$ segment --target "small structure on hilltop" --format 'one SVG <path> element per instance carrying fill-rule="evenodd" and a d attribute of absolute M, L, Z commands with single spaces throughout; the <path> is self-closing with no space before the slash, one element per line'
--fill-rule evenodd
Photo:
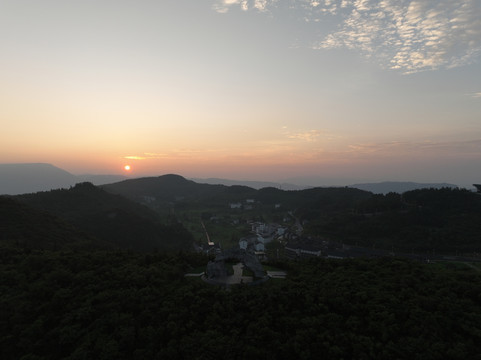
<path fill-rule="evenodd" d="M 227 273 L 224 261 L 217 261 L 217 256 L 214 261 L 210 261 L 207 265 L 206 271 L 208 279 L 216 279 L 223 278 L 227 277 Z"/>
<path fill-rule="evenodd" d="M 268 279 L 267 275 L 258 259 L 251 249 L 232 248 L 234 249 L 228 249 L 217 255 L 215 259 L 207 264 L 206 274 L 206 278 L 209 282 L 221 284 L 232 284 L 234 279 L 229 279 L 226 268 L 226 262 L 234 260 L 240 262 L 245 267 L 252 272 L 254 276 L 254 280 L 264 280 Z M 238 283 L 242 282 L 242 278 L 240 278 Z"/>

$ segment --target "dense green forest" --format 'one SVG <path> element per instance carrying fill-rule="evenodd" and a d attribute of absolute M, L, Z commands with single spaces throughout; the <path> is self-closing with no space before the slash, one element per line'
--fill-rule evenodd
<path fill-rule="evenodd" d="M 427 189 L 398 194 L 376 195 L 356 189 L 336 188 L 286 192 L 272 187 L 256 191 L 246 187 L 205 187 L 201 197 L 191 201 L 177 194 L 160 202 L 170 209 L 167 218 L 143 205 L 84 182 L 70 189 L 0 198 L 0 359 L 8 359 L 295 359 L 481 359 L 481 274 L 479 264 L 449 262 L 428 264 L 394 257 L 374 259 L 316 259 L 297 262 L 278 261 L 272 265 L 287 271 L 287 279 L 272 279 L 259 286 L 242 285 L 226 288 L 209 285 L 198 278 L 183 277 L 186 272 L 205 268 L 210 258 L 203 254 L 180 250 L 191 249 L 192 237 L 180 221 L 196 214 L 210 226 L 218 208 L 226 209 L 226 202 L 254 198 L 256 208 L 247 213 L 233 212 L 238 218 L 268 217 L 275 203 L 283 203 L 273 214 L 280 219 L 285 211 L 304 224 L 304 233 L 369 246 L 386 246 L 453 251 L 476 251 L 479 247 L 481 196 L 464 190 L 450 189 Z M 187 181 L 188 190 L 179 185 L 179 191 L 194 191 L 196 185 Z M 178 186 L 175 177 L 167 177 L 173 187 Z"/>
<path fill-rule="evenodd" d="M 113 195 L 89 183 L 80 183 L 69 189 L 62 189 L 22 195 L 11 198 L 35 210 L 39 210 L 59 219 L 91 237 L 98 239 L 100 243 L 110 247 L 127 248 L 140 251 L 151 251 L 155 249 L 173 251 L 192 249 L 193 237 L 176 219 L 162 218 L 157 213 L 145 206 L 127 199 L 119 195 Z M 28 221 L 22 220 L 28 225 Z M 20 221 L 19 219 L 11 221 Z"/>
<path fill-rule="evenodd" d="M 236 286 L 226 289 L 206 284 L 198 278 L 184 278 L 183 273 L 206 263 L 208 259 L 202 255 L 187 253 L 172 255 L 157 253 L 142 254 L 123 251 L 40 251 L 1 247 L 0 254 L 0 358 L 7 359 L 313 359 L 481 359 L 481 273 L 463 265 L 425 264 L 397 258 L 342 260 L 316 260 L 297 263 L 276 263 L 290 273 L 285 280 L 271 280 L 261 286 Z"/>
<path fill-rule="evenodd" d="M 298 210 L 299 216 L 307 222 L 305 229 L 306 234 L 322 236 L 346 243 L 355 245 L 388 249 L 393 248 L 398 251 L 421 253 L 434 251 L 448 254 L 477 253 L 481 252 L 481 195 L 464 189 L 441 188 L 443 189 L 425 189 L 410 191 L 403 194 L 391 193 L 384 195 L 371 194 L 368 198 L 353 202 L 336 210 L 329 210 L 315 203 L 308 204 Z"/>
<path fill-rule="evenodd" d="M 329 188 L 317 188 L 295 191 L 286 191 L 271 187 L 258 190 L 245 186 L 235 185 L 229 186 L 221 185 L 199 184 L 177 175 L 164 175 L 159 177 L 132 179 L 101 186 L 104 190 L 113 194 L 118 194 L 139 202 L 145 201 L 145 197 L 151 198 L 150 206 L 161 211 L 174 206 L 193 206 L 200 205 L 204 207 L 215 207 L 226 208 L 229 202 L 238 202 L 250 198 L 265 205 L 272 205 L 278 203 L 282 203 L 284 207 L 294 210 L 299 207 L 316 204 L 324 207 L 326 202 L 330 203 L 330 207 L 338 209 L 348 207 L 360 200 L 369 198 L 371 193 L 358 189 L 333 187 Z"/>
<path fill-rule="evenodd" d="M 99 240 L 79 231 L 70 224 L 47 212 L 30 207 L 11 198 L 4 196 L 0 196 L 0 244 L 5 245 L 33 249 L 47 249 L 51 250 L 62 249 L 98 249 L 109 245 Z"/>
<path fill-rule="evenodd" d="M 283 218 L 290 217 L 292 222 L 283 224 L 290 227 L 296 217 L 304 226 L 304 235 L 319 239 L 319 241 L 330 240 L 334 242 L 399 252 L 425 254 L 472 254 L 481 253 L 481 195 L 464 189 L 450 188 L 412 190 L 404 193 L 373 194 L 367 191 L 346 187 L 316 188 L 294 191 L 286 191 L 270 187 L 258 190 L 243 186 L 233 186 L 198 184 L 176 175 L 166 175 L 159 177 L 127 180 L 101 187 L 108 192 L 124 196 L 132 200 L 144 203 L 160 214 L 176 214 L 178 220 L 193 233 L 196 239 L 202 238 L 204 231 L 199 224 L 202 214 L 210 215 L 203 219 L 216 242 L 236 244 L 240 236 L 245 236 L 245 229 L 251 230 L 248 226 L 231 226 L 234 220 L 243 223 L 249 220 L 281 223 Z M 245 204 L 246 199 L 251 199 L 254 203 L 252 210 L 234 211 L 229 209 L 229 203 L 234 202 Z M 216 218 L 209 224 L 208 217 Z"/>

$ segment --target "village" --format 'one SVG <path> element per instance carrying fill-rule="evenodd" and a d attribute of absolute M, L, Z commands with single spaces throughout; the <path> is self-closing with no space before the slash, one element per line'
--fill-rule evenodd
<path fill-rule="evenodd" d="M 266 206 L 253 199 L 246 199 L 241 202 L 228 203 L 228 218 L 233 220 L 229 223 L 223 222 L 223 216 L 213 216 L 206 221 L 211 225 L 244 226 L 245 230 L 244 235 L 233 241 L 223 241 L 226 246 L 222 246 L 222 239 L 214 243 L 208 233 L 206 225 L 202 222 L 205 233 L 205 240 L 195 250 L 224 258 L 226 253 L 239 250 L 245 253 L 253 254 L 260 263 L 264 263 L 270 260 L 300 260 L 312 258 L 344 259 L 363 258 L 400 257 L 421 261 L 426 263 L 440 261 L 480 261 L 480 259 L 471 257 L 436 254 L 435 250 L 422 253 L 412 252 L 408 253 L 399 251 L 393 247 L 389 249 L 382 249 L 357 246 L 326 238 L 304 235 L 302 222 L 294 216 L 294 210 L 284 208 L 281 203 L 277 203 L 273 206 Z M 280 222 L 266 222 L 255 220 L 259 218 L 275 218 Z M 258 216 L 261 210 L 263 215 Z"/>

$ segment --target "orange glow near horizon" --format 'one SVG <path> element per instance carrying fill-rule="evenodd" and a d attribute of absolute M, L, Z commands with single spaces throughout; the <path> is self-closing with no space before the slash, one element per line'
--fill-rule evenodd
<path fill-rule="evenodd" d="M 292 1 L 290 6 L 278 10 L 275 0 L 252 2 L 236 0 L 186 1 L 133 1 L 118 0 L 114 10 L 109 2 L 75 1 L 30 1 L 28 9 L 22 1 L 8 1 L 8 11 L 0 11 L 0 80 L 0 163 L 49 163 L 75 175 L 120 175 L 126 177 L 156 176 L 174 174 L 195 178 L 219 178 L 274 181 L 309 176 L 324 178 L 365 179 L 359 182 L 395 180 L 437 183 L 469 184 L 481 178 L 481 73 L 477 65 L 479 58 L 481 9 L 476 0 L 443 0 L 450 5 L 440 12 L 436 1 L 426 1 L 409 16 L 387 5 L 378 9 L 373 2 L 351 1 L 344 7 L 333 1 Z M 419 31 L 406 33 L 403 23 L 413 14 L 417 15 Z M 363 41 L 366 28 L 375 28 L 375 45 L 367 49 Z M 456 26 L 443 26 L 446 18 L 456 20 Z M 185 24 L 196 30 L 186 33 Z M 382 17 L 370 16 L 379 10 Z"/>

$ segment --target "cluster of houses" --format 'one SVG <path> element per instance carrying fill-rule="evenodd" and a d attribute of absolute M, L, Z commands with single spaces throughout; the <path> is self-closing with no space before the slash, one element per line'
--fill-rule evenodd
<path fill-rule="evenodd" d="M 286 231 L 286 228 L 280 225 L 272 223 L 268 224 L 260 222 L 252 222 L 251 225 L 251 232 L 265 239 L 267 239 L 267 242 L 271 241 L 273 238 L 284 235 Z"/>
<path fill-rule="evenodd" d="M 257 252 L 264 252 L 265 250 L 265 243 L 263 238 L 255 235 L 253 235 L 248 237 L 244 237 L 239 240 L 239 248 L 245 250 L 246 250 L 250 247 L 251 247 Z"/>
<path fill-rule="evenodd" d="M 314 257 L 319 257 L 337 259 L 360 258 L 375 258 L 396 256 L 424 261 L 427 257 L 426 254 L 413 254 L 401 253 L 380 249 L 370 248 L 357 246 L 353 246 L 319 239 L 303 238 L 299 238 L 288 242 L 285 246 L 285 256 L 290 259 L 297 260 L 306 259 Z M 434 256 L 429 256 L 429 258 L 434 259 Z M 441 259 L 443 257 L 437 257 Z"/>
<path fill-rule="evenodd" d="M 285 228 L 277 224 L 268 224 L 260 222 L 251 222 L 251 229 L 252 235 L 246 237 L 242 237 L 239 241 L 239 248 L 245 250 L 252 249 L 257 257 L 262 261 L 265 257 L 265 245 L 275 239 L 284 234 L 286 230 Z"/>
<path fill-rule="evenodd" d="M 243 202 L 239 202 L 229 203 L 230 210 L 231 209 L 236 209 L 249 210 L 253 210 L 255 206 L 256 201 L 253 199 L 245 199 L 245 201 Z M 281 206 L 281 204 L 277 203 L 278 204 L 274 204 L 274 209 L 279 209 Z"/>
<path fill-rule="evenodd" d="M 272 223 L 270 224 L 260 222 L 250 221 L 249 224 L 251 228 L 251 236 L 242 237 L 239 241 L 239 248 L 245 250 L 253 250 L 260 260 L 265 259 L 265 244 L 282 237 L 287 231 L 287 227 Z M 210 239 L 206 230 L 206 235 L 209 243 L 200 245 L 197 250 L 210 254 L 219 254 L 222 250 L 219 244 L 214 244 Z M 216 221 L 219 219 L 215 216 L 210 218 L 210 221 Z M 239 223 L 238 219 L 234 224 Z M 204 229 L 205 231 L 205 226 L 203 224 Z"/>
<path fill-rule="evenodd" d="M 249 222 L 251 229 L 251 235 L 240 238 L 238 243 L 239 249 L 254 253 L 259 260 L 263 260 L 266 258 L 265 249 L 266 244 L 274 240 L 290 241 L 300 236 L 299 231 L 291 231 L 285 225 L 281 225 L 274 223 L 266 223 L 253 221 Z M 290 246 L 288 242 L 285 249 L 285 253 L 291 258 L 300 258 L 316 256 L 321 256 L 321 250 L 314 247 L 307 246 L 297 247 Z M 229 208 L 233 210 L 253 210 L 257 202 L 253 199 L 246 199 L 240 202 L 229 203 Z M 203 251 L 210 254 L 219 254 L 223 251 L 218 244 L 208 243 L 209 244 L 200 246 L 199 250 Z M 287 217 L 282 221 L 287 222 L 291 222 L 292 218 Z M 282 204 L 274 204 L 274 209 L 279 209 Z M 216 221 L 218 217 L 211 217 L 210 221 Z M 239 220 L 235 219 L 233 224 L 238 224 Z M 302 226 L 298 226 L 300 229 L 302 234 Z"/>
<path fill-rule="evenodd" d="M 229 205 L 230 209 L 236 209 L 251 210 L 254 208 L 255 200 L 253 199 L 246 199 L 244 203 L 240 202 L 230 203 Z"/>

